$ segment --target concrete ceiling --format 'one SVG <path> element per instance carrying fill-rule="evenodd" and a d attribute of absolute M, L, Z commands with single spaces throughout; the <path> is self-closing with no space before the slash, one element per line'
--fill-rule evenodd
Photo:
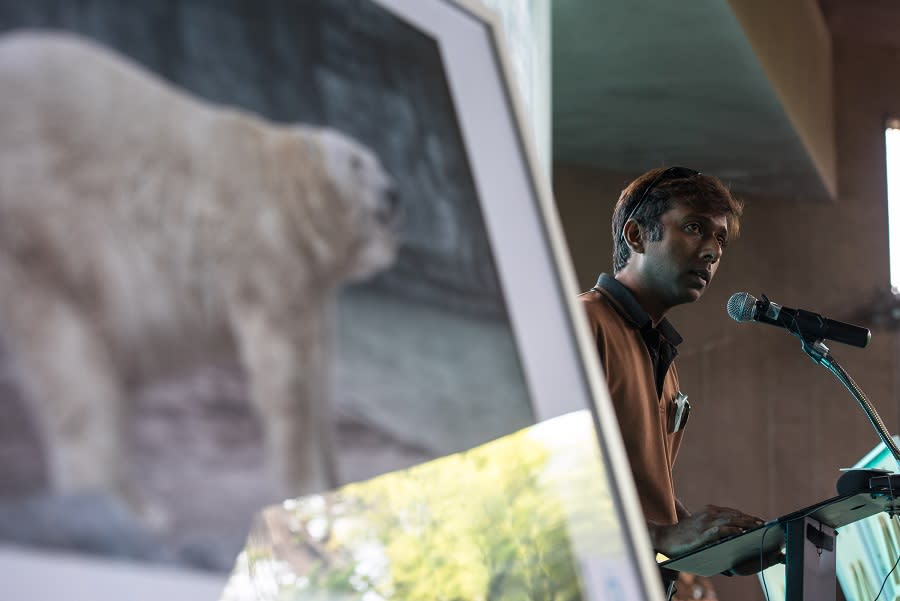
<path fill-rule="evenodd" d="M 692 0 L 686 3 L 663 0 L 554 0 L 553 5 L 553 160 L 636 174 L 659 164 L 681 164 L 714 174 L 729 182 L 735 191 L 791 199 L 826 199 L 828 193 L 732 10 L 724 0 Z"/>

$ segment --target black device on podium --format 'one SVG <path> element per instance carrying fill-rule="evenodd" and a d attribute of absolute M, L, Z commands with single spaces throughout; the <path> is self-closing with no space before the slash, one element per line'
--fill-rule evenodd
<path fill-rule="evenodd" d="M 661 563 L 661 569 L 687 572 L 707 576 L 726 572 L 746 562 L 771 556 L 782 548 L 785 552 L 787 601 L 833 601 L 836 597 L 836 555 L 838 528 L 882 512 L 900 513 L 900 475 L 877 470 L 850 470 L 837 481 L 837 496 L 778 518 L 738 535 L 717 541 Z M 831 320 L 811 312 L 783 307 L 770 301 L 764 294 L 760 300 L 744 292 L 733 294 L 727 305 L 728 314 L 737 322 L 759 322 L 783 328 L 800 339 L 802 349 L 813 361 L 829 370 L 850 392 L 860 405 L 895 460 L 900 466 L 900 450 L 864 393 L 831 355 L 823 340 L 829 339 L 861 347 L 869 345 L 870 333 L 864 328 Z"/>

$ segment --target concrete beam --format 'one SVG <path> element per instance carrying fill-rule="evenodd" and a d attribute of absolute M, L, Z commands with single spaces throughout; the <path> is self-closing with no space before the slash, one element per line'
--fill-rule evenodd
<path fill-rule="evenodd" d="M 747 38 L 772 84 L 787 114 L 821 178 L 825 188 L 832 199 L 837 197 L 837 185 L 833 67 L 831 36 L 823 15 L 816 0 L 800 0 L 789 2 L 781 0 L 728 0 Z"/>

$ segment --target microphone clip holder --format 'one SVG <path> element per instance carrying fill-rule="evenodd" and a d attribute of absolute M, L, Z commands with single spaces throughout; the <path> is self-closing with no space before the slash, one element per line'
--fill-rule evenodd
<path fill-rule="evenodd" d="M 828 362 L 833 360 L 830 354 L 830 349 L 824 344 L 824 340 L 810 337 L 801 337 L 801 343 L 802 349 L 816 364 L 824 365 Z"/>
<path fill-rule="evenodd" d="M 760 294 L 760 298 L 756 302 L 757 315 L 766 315 L 771 304 L 771 302 L 765 294 Z"/>
<path fill-rule="evenodd" d="M 805 332 L 801 321 L 794 316 L 786 316 L 776 304 L 777 313 L 773 315 L 769 312 L 773 303 L 762 293 L 756 303 L 757 315 L 765 316 L 769 319 L 780 324 L 792 334 L 801 340 L 802 349 L 816 364 L 825 365 L 827 361 L 831 361 L 830 350 L 824 343 L 824 339 Z"/>

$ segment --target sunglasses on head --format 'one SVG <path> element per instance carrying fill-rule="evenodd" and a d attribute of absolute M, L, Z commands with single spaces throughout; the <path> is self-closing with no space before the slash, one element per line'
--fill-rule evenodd
<path fill-rule="evenodd" d="M 624 240 L 624 224 L 631 220 L 642 205 L 652 189 L 660 183 L 670 180 L 687 178 L 701 175 L 700 171 L 680 166 L 672 166 L 664 170 L 652 180 L 650 184 L 645 188 L 641 196 L 628 216 L 623 223 L 623 228 L 621 234 Z"/>

